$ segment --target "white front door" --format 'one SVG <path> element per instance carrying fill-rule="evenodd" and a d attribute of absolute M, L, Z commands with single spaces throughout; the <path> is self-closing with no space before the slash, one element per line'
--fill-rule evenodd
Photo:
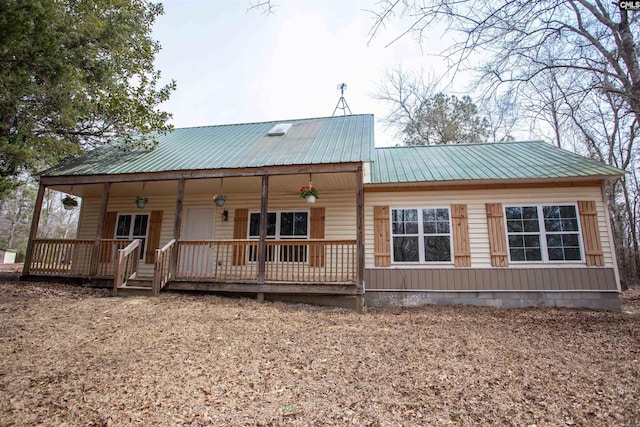
<path fill-rule="evenodd" d="M 212 247 L 208 244 L 186 244 L 181 246 L 179 257 L 180 262 L 179 267 L 180 272 L 190 276 L 206 276 L 212 274 L 213 264 L 213 254 Z M 185 217 L 183 223 L 183 230 L 181 240 L 190 240 L 195 241 L 210 240 L 214 238 L 214 230 L 215 208 L 211 207 L 199 208 L 187 208 Z"/>

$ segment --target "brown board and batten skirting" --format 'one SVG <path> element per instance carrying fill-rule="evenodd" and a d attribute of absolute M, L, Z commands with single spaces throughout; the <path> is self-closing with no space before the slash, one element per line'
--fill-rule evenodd
<path fill-rule="evenodd" d="M 610 268 L 512 268 L 470 268 L 466 269 L 446 268 L 369 268 L 365 270 L 365 284 L 366 292 L 377 291 L 514 291 L 520 292 L 525 291 L 603 291 L 618 292 L 614 269 Z"/>

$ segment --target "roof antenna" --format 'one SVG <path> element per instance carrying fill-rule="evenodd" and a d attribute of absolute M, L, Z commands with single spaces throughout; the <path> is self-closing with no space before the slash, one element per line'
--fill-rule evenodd
<path fill-rule="evenodd" d="M 353 115 L 344 97 L 344 92 L 347 88 L 347 84 L 345 83 L 341 83 L 337 85 L 337 89 L 341 91 L 341 95 L 332 115 L 332 117 L 336 115 L 337 110 L 342 110 L 344 116 L 348 115 L 347 114 L 347 110 L 349 115 Z"/>

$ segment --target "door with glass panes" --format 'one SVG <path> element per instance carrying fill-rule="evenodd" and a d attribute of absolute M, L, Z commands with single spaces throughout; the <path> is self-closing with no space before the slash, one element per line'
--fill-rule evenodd
<path fill-rule="evenodd" d="M 149 214 L 147 213 L 140 214 L 120 213 L 117 218 L 115 234 L 115 239 L 120 240 L 132 240 L 137 239 L 141 241 L 140 259 L 144 259 L 148 236 Z"/>

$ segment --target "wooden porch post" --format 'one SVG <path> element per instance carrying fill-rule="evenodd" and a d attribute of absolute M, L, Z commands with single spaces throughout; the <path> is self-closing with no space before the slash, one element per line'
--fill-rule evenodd
<path fill-rule="evenodd" d="M 262 188 L 261 201 L 260 222 L 259 239 L 258 254 L 258 283 L 262 285 L 265 281 L 266 265 L 266 241 L 267 229 L 268 183 L 268 175 L 262 175 Z"/>
<path fill-rule="evenodd" d="M 44 195 L 44 193 L 46 188 L 43 184 L 39 184 L 37 196 L 32 219 L 30 231 L 25 257 L 23 269 L 23 275 L 27 277 L 30 273 L 29 268 L 32 257 L 33 245 L 33 240 L 35 240 L 37 236 L 37 233 Z"/>
<path fill-rule="evenodd" d="M 356 226 L 357 230 L 357 240 L 356 244 L 357 260 L 356 285 L 359 291 L 360 291 L 356 297 L 356 311 L 360 313 L 363 312 L 364 304 L 364 271 L 365 267 L 364 252 L 364 197 L 363 184 L 362 167 L 361 165 L 356 173 L 356 204 L 357 222 Z"/>
<path fill-rule="evenodd" d="M 110 189 L 111 183 L 104 183 L 103 187 L 101 205 L 97 224 L 96 233 L 91 261 L 90 270 L 90 277 L 97 275 L 101 242 L 102 235 L 102 231 L 107 210 Z"/>
<path fill-rule="evenodd" d="M 185 185 L 185 178 L 180 178 L 178 182 L 178 192 L 176 202 L 176 206 L 174 219 L 173 238 L 176 242 L 172 249 L 169 268 L 170 274 L 169 278 L 175 278 L 175 274 L 177 269 L 178 249 L 178 243 L 181 233 L 182 211 L 183 211 L 182 207 Z"/>

